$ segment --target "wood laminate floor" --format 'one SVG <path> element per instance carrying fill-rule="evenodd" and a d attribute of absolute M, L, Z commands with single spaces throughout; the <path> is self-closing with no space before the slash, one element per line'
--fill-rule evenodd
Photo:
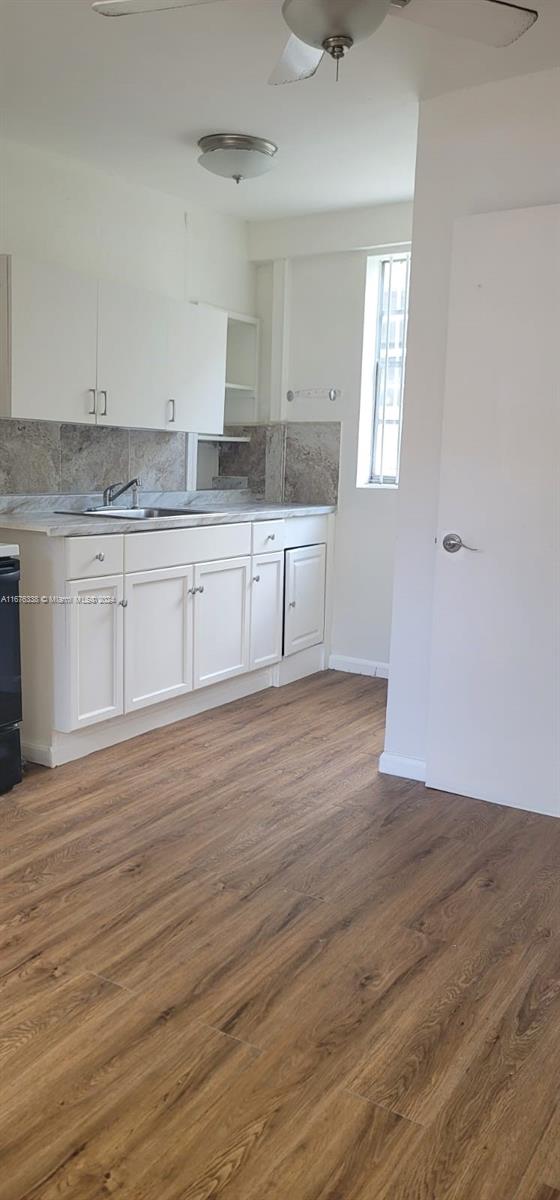
<path fill-rule="evenodd" d="M 560 1200 L 560 821 L 450 796 L 377 774 L 386 693 L 381 681 L 329 673 L 204 714 L 52 772 L 34 769 L 19 789 L 0 803 L 1 850 L 0 1107 L 0 1195 L 3 1200 L 210 1200 Z"/>

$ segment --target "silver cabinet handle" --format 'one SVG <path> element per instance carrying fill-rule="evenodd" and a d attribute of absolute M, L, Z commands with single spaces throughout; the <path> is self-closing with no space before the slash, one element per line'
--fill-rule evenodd
<path fill-rule="evenodd" d="M 289 603 L 289 608 L 294 609 L 295 609 L 296 605 L 296 603 L 297 602 L 293 601 Z"/>
<path fill-rule="evenodd" d="M 107 390 L 100 390 L 99 394 L 103 399 L 103 407 L 99 415 L 103 416 L 107 416 L 108 408 L 108 395 Z"/>
<path fill-rule="evenodd" d="M 189 594 L 193 595 L 194 597 L 197 593 L 201 594 L 204 593 L 204 586 L 196 586 L 190 589 L 189 590 Z"/>
<path fill-rule="evenodd" d="M 198 590 L 199 594 L 203 594 L 205 590 L 204 586 L 199 586 L 197 590 Z"/>
<path fill-rule="evenodd" d="M 97 392 L 95 388 L 87 389 L 91 399 L 91 405 L 88 411 L 89 415 L 96 415 L 97 405 Z"/>
<path fill-rule="evenodd" d="M 169 410 L 170 414 L 168 418 L 168 423 L 176 423 L 176 402 L 174 398 L 170 398 L 168 402 L 169 406 Z"/>
<path fill-rule="evenodd" d="M 477 548 L 466 545 L 463 541 L 460 535 L 453 533 L 449 533 L 444 536 L 442 545 L 445 551 L 451 554 L 457 553 L 462 549 L 477 553 L 480 552 Z"/>
<path fill-rule="evenodd" d="M 128 607 L 128 600 L 126 599 L 124 599 L 119 602 L 121 607 L 124 609 Z"/>
<path fill-rule="evenodd" d="M 276 536 L 274 533 L 272 534 L 267 535 L 265 541 L 275 541 Z"/>
<path fill-rule="evenodd" d="M 261 578 L 260 575 L 257 575 L 253 577 L 253 582 L 258 583 L 259 583 Z"/>
<path fill-rule="evenodd" d="M 103 552 L 99 552 L 95 557 L 100 562 L 104 562 L 105 560 L 105 555 Z"/>

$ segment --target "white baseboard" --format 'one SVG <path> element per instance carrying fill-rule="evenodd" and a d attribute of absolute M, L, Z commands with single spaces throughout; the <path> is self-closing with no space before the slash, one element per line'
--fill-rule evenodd
<path fill-rule="evenodd" d="M 23 739 L 21 748 L 23 759 L 33 763 L 48 767 L 54 767 L 55 764 L 52 750 L 50 746 L 35 743 L 27 742 Z"/>
<path fill-rule="evenodd" d="M 273 670 L 273 686 L 280 687 L 297 681 L 308 676 L 325 670 L 326 664 L 326 656 L 324 642 L 288 656 L 282 659 Z"/>
<path fill-rule="evenodd" d="M 99 750 L 105 749 L 156 729 L 188 718 L 263 690 L 272 685 L 272 669 L 266 668 L 259 671 L 236 677 L 163 703 L 69 733 L 53 732 L 51 746 L 45 746 L 23 740 L 23 753 L 30 761 L 54 768 L 79 759 Z"/>
<path fill-rule="evenodd" d="M 389 678 L 389 663 L 378 662 L 357 658 L 348 657 L 337 655 L 331 655 L 329 659 L 329 665 L 330 669 L 337 671 L 357 674 L 372 677 L 377 677 L 387 679 Z"/>
<path fill-rule="evenodd" d="M 426 762 L 422 760 L 414 759 L 386 753 L 382 753 L 379 762 L 379 771 L 384 774 L 426 783 Z"/>

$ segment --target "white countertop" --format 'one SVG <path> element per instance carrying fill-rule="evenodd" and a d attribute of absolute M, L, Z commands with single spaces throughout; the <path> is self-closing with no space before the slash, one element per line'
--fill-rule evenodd
<path fill-rule="evenodd" d="M 71 513 L 63 514 L 50 511 L 25 509 L 9 512 L 0 512 L 0 529 L 4 532 L 8 530 L 42 533 L 49 537 L 63 537 L 152 531 L 278 519 L 285 519 L 334 513 L 337 509 L 333 506 L 268 504 L 264 503 L 237 507 L 225 505 L 222 509 L 217 507 L 217 511 L 201 513 L 194 509 L 188 515 L 182 514 L 172 517 L 151 518 L 143 520 L 87 516 Z M 5 553 L 18 553 L 18 548 L 11 546 Z"/>
<path fill-rule="evenodd" d="M 7 557 L 19 557 L 19 546 L 15 544 L 8 544 L 0 543 L 0 558 Z"/>

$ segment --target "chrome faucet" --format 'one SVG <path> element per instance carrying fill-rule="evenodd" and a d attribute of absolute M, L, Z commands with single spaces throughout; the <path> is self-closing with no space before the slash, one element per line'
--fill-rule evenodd
<path fill-rule="evenodd" d="M 139 492 L 141 485 L 141 479 L 135 478 L 125 484 L 117 483 L 112 484 L 105 488 L 103 492 L 103 503 L 106 507 L 110 506 L 120 497 L 130 489 L 132 489 L 132 508 L 138 508 Z"/>

